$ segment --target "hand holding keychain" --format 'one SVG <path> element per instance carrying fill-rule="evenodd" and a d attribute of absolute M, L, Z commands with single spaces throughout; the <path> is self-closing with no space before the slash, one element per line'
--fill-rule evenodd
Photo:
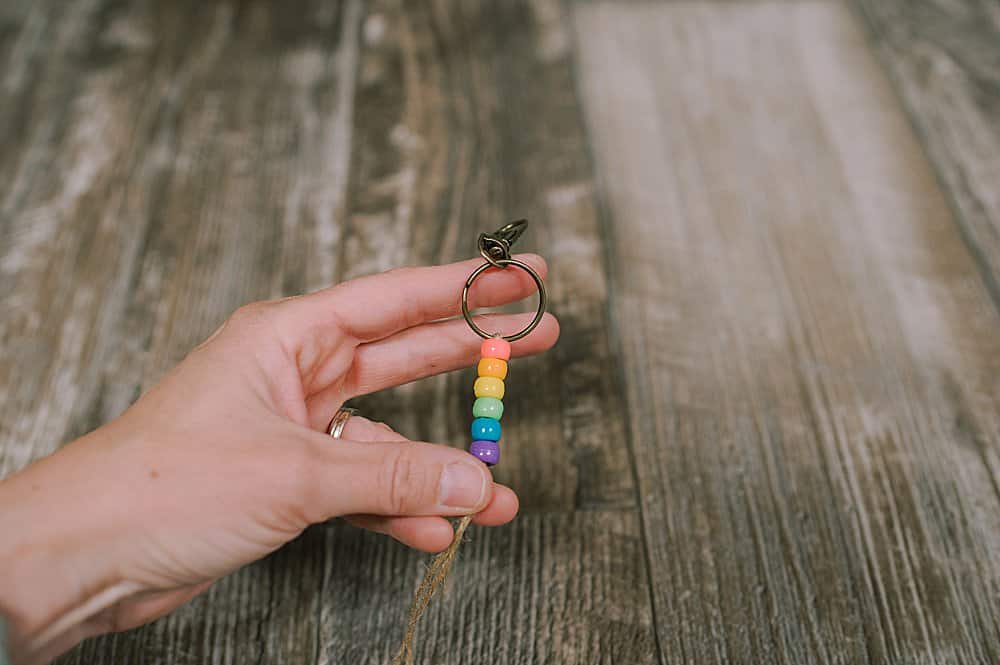
<path fill-rule="evenodd" d="M 544 282 L 531 266 L 510 256 L 510 247 L 526 229 L 528 221 L 519 220 L 506 225 L 491 234 L 481 233 L 478 239 L 479 252 L 486 262 L 474 270 L 466 281 L 461 295 L 462 313 L 471 330 L 484 339 L 481 348 L 481 358 L 478 364 L 478 377 L 474 385 L 475 400 L 471 430 L 472 441 L 468 451 L 489 466 L 497 464 L 500 458 L 501 419 L 504 410 L 503 399 L 511 349 L 510 342 L 524 338 L 536 328 L 543 318 L 547 302 Z M 477 278 L 490 269 L 504 269 L 515 267 L 528 273 L 537 285 L 539 300 L 536 313 L 531 322 L 520 331 L 506 336 L 500 332 L 488 333 L 475 323 L 468 304 L 469 292 Z M 435 557 L 429 566 L 412 602 L 403 641 L 392 662 L 393 665 L 411 665 L 413 658 L 413 639 L 417 623 L 437 590 L 446 578 L 466 530 L 473 519 L 470 514 L 458 522 L 452 542 L 446 550 Z"/>

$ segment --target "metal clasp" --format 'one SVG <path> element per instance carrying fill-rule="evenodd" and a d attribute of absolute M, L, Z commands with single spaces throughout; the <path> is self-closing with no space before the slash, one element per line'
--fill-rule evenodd
<path fill-rule="evenodd" d="M 491 233 L 481 233 L 478 238 L 478 245 L 481 256 L 491 265 L 501 269 L 507 266 L 500 261 L 511 260 L 510 247 L 525 232 L 528 222 L 524 218 L 510 223 Z"/>

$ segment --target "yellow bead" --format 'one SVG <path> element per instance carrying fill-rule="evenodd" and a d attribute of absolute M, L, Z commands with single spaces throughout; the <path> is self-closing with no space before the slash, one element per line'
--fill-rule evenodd
<path fill-rule="evenodd" d="M 494 377 L 498 379 L 505 379 L 508 370 L 507 361 L 496 358 L 483 358 L 479 361 L 478 368 L 478 373 L 480 377 Z"/>
<path fill-rule="evenodd" d="M 492 397 L 498 399 L 502 399 L 505 391 L 504 382 L 499 378 L 488 376 L 482 376 L 477 379 L 474 385 L 474 390 L 476 397 Z"/>

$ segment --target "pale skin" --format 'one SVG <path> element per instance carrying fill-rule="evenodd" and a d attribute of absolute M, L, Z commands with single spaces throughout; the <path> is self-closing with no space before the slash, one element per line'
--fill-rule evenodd
<path fill-rule="evenodd" d="M 493 482 L 489 468 L 458 447 L 409 440 L 382 423 L 351 417 L 340 440 L 334 441 L 323 431 L 334 412 L 349 398 L 475 364 L 481 342 L 461 319 L 442 320 L 460 314 L 460 287 L 481 259 L 436 267 L 407 268 L 350 281 L 316 293 L 244 306 L 122 415 L 0 483 L 0 613 L 8 619 L 14 664 L 46 663 L 86 637 L 135 627 L 164 615 L 207 589 L 215 580 L 279 548 L 311 525 L 339 517 L 429 553 L 446 549 L 453 534 L 446 516 L 474 515 L 476 525 L 500 525 L 514 518 L 519 505 L 513 490 Z M 480 308 L 517 301 L 534 293 L 534 284 L 521 270 L 488 271 L 473 286 L 469 304 Z M 559 334 L 556 319 L 548 314 L 534 332 L 511 346 L 515 357 L 539 353 L 553 346 Z M 531 314 L 494 316 L 483 326 L 512 333 L 531 319 Z M 540 256 L 519 255 L 544 277 L 547 268 Z"/>

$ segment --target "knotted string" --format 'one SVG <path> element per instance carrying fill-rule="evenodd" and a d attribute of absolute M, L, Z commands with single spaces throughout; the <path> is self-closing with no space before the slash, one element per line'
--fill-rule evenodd
<path fill-rule="evenodd" d="M 393 660 L 391 665 L 412 665 L 413 659 L 413 644 L 416 627 L 420 619 L 434 595 L 444 582 L 449 572 L 463 538 L 464 534 L 472 519 L 471 515 L 462 518 L 457 524 L 452 542 L 447 549 L 435 556 L 430 563 L 420 584 L 415 593 L 410 607 L 407 624 L 402 642 Z"/>

